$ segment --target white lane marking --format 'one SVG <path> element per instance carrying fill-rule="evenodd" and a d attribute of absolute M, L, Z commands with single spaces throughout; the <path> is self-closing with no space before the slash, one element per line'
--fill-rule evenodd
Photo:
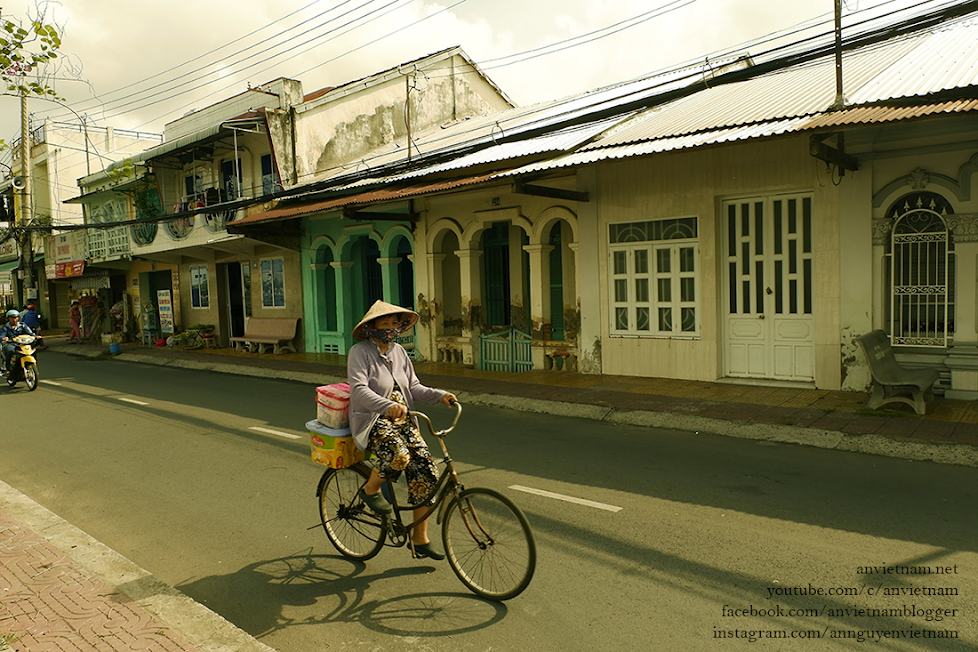
<path fill-rule="evenodd" d="M 125 398 L 119 398 L 118 400 L 129 403 L 137 405 L 144 406 L 149 405 L 149 403 L 133 399 Z"/>
<path fill-rule="evenodd" d="M 46 384 L 57 386 L 62 386 L 62 384 L 54 381 L 41 379 L 39 382 Z"/>
<path fill-rule="evenodd" d="M 515 490 L 550 498 L 591 507 L 616 513 L 622 510 L 622 507 L 612 505 L 580 498 L 519 485 L 512 485 L 508 488 Z"/>
<path fill-rule="evenodd" d="M 261 427 L 257 427 L 253 426 L 248 429 L 260 432 L 284 437 L 292 439 L 302 439 L 302 436 Z"/>

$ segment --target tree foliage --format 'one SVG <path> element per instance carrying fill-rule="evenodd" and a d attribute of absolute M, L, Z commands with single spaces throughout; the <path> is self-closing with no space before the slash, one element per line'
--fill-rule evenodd
<path fill-rule="evenodd" d="M 32 95 L 57 98 L 57 92 L 38 75 L 30 81 L 27 76 L 38 71 L 57 58 L 61 47 L 61 38 L 57 27 L 45 23 L 42 16 L 30 23 L 30 27 L 25 27 L 15 20 L 0 17 L 0 77 L 7 91 Z"/>

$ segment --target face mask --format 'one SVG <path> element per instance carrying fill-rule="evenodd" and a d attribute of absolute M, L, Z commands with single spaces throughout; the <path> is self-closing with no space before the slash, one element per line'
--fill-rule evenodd
<path fill-rule="evenodd" d="M 367 328 L 366 332 L 369 337 L 383 343 L 391 343 L 398 337 L 403 330 L 402 326 L 397 328 L 387 329 L 377 329 Z"/>

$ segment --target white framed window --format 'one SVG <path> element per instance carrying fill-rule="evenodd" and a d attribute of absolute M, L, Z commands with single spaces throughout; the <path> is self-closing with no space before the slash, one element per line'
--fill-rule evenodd
<path fill-rule="evenodd" d="M 190 266 L 191 292 L 192 308 L 209 308 L 209 300 L 208 274 L 206 265 Z"/>
<path fill-rule="evenodd" d="M 614 224 L 609 225 L 611 334 L 622 336 L 678 337 L 694 337 L 699 335 L 699 271 L 698 226 L 696 217 L 689 217 Z"/>
<path fill-rule="evenodd" d="M 266 308 L 276 308 L 285 307 L 284 268 L 284 258 L 273 258 L 271 259 L 261 259 L 260 264 L 261 274 L 262 306 Z"/>

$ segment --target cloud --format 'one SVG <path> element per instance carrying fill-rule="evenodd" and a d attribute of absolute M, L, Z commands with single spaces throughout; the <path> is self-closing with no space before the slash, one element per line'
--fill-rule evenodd
<path fill-rule="evenodd" d="M 65 26 L 64 49 L 79 66 L 82 81 L 58 80 L 58 90 L 78 113 L 114 127 L 158 131 L 172 119 L 283 75 L 301 80 L 305 91 L 341 84 L 454 45 L 459 45 L 519 104 L 543 101 L 622 81 L 682 63 L 702 60 L 704 56 L 827 13 L 824 0 L 597 0 L 334 0 L 279 0 L 272 2 L 237 0 L 173 0 L 163 3 L 122 0 L 66 0 L 45 3 L 50 15 Z M 660 15 L 600 39 L 542 57 L 534 52 L 628 20 L 658 8 Z M 6 97 L 0 105 L 0 138 L 17 128 Z M 26 16 L 34 4 L 29 0 L 5 0 L 4 15 Z M 36 103 L 36 115 L 74 121 L 69 111 Z M 70 67 L 63 67 L 59 74 L 70 78 Z M 865 0 L 863 6 L 883 0 Z"/>

